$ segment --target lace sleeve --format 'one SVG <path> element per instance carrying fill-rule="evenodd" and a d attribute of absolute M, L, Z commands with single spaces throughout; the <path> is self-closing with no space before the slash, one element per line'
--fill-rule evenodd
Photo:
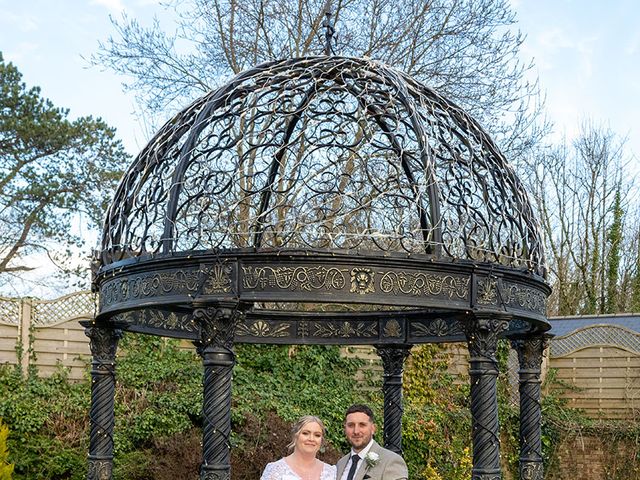
<path fill-rule="evenodd" d="M 259 480 L 281 480 L 286 472 L 286 463 L 281 459 L 277 461 L 267 464 Z"/>
<path fill-rule="evenodd" d="M 275 468 L 276 463 L 272 463 L 268 463 L 265 468 L 260 479 L 261 480 L 277 480 L 276 477 L 276 466 Z"/>
<path fill-rule="evenodd" d="M 322 473 L 321 476 L 321 480 L 336 480 L 337 476 L 337 467 L 333 465 L 330 465 L 325 463 L 323 467 Z"/>

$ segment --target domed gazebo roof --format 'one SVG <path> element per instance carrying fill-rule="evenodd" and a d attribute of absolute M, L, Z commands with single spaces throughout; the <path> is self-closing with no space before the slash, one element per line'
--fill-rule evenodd
<path fill-rule="evenodd" d="M 462 308 L 475 308 L 471 297 L 474 281 L 465 277 L 480 268 L 494 275 L 522 277 L 534 290 L 515 282 L 519 302 L 534 307 L 536 318 L 544 317 L 545 274 L 542 244 L 529 201 L 516 175 L 490 137 L 463 110 L 415 80 L 387 66 L 365 59 L 319 56 L 266 63 L 236 76 L 229 83 L 194 102 L 168 122 L 145 147 L 123 178 L 106 219 L 95 282 L 105 298 L 119 298 L 115 303 L 136 306 L 130 290 L 143 281 L 126 275 L 139 272 L 156 273 L 172 265 L 183 269 L 182 281 L 189 284 L 187 267 L 194 268 L 190 298 L 203 294 L 203 283 L 223 280 L 203 280 L 203 271 L 212 276 L 212 266 L 202 267 L 205 257 L 229 269 L 229 291 L 239 301 L 314 301 L 308 295 L 292 298 L 290 285 L 297 285 L 297 291 L 326 292 L 354 281 L 352 265 L 343 269 L 346 274 L 330 280 L 323 274 L 305 272 L 308 286 L 293 271 L 275 270 L 273 265 L 249 267 L 246 262 L 267 255 L 292 262 L 285 268 L 295 268 L 297 259 L 338 259 L 357 262 L 375 284 L 375 266 L 393 260 L 400 270 L 421 265 L 446 273 L 465 272 L 450 282 L 453 292 L 467 286 Z M 293 274 L 286 296 L 241 295 L 250 285 L 267 287 Z M 389 299 L 374 298 L 355 286 L 355 303 L 389 304 Z M 124 275 L 126 285 L 115 295 L 112 278 Z M 329 261 L 304 268 L 341 269 Z M 351 303 L 347 298 L 325 295 L 324 301 Z M 486 297 L 506 302 L 499 288 Z M 412 290 L 434 279 L 410 280 Z M 414 291 L 410 306 L 439 306 L 417 301 Z M 384 289 L 371 284 L 367 293 Z M 396 289 L 408 281 L 398 279 Z M 376 279 L 386 278 L 381 270 Z"/>
<path fill-rule="evenodd" d="M 265 64 L 238 76 L 226 85 L 195 102 L 164 126 L 139 156 L 122 183 L 109 212 L 102 245 L 105 264 L 121 255 L 134 256 L 226 248 L 307 248 L 431 254 L 440 257 L 495 263 L 542 273 L 542 251 L 531 208 L 518 179 L 484 130 L 458 107 L 407 76 L 376 62 L 353 58 L 315 57 Z"/>

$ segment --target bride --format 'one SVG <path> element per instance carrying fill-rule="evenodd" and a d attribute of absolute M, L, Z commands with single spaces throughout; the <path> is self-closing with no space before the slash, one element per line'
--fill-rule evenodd
<path fill-rule="evenodd" d="M 260 480 L 336 480 L 336 467 L 323 462 L 316 458 L 317 453 L 324 444 L 326 430 L 324 424 L 318 417 L 308 415 L 301 417 L 292 427 L 292 441 L 289 446 L 291 454 L 272 463 L 268 463 L 262 475 Z"/>

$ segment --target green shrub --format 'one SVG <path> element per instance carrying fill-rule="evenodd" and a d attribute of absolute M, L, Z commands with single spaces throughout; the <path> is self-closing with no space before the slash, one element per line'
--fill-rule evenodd
<path fill-rule="evenodd" d="M 403 421 L 403 443 L 404 455 L 409 468 L 409 477 L 418 480 L 465 480 L 471 477 L 470 415 L 467 403 L 468 386 L 454 384 L 452 376 L 447 372 L 448 356 L 443 348 L 437 345 L 424 345 L 413 349 L 410 362 L 404 377 L 405 411 Z"/>
<path fill-rule="evenodd" d="M 7 444 L 7 439 L 9 434 L 9 430 L 7 426 L 3 423 L 0 417 L 0 480 L 11 480 L 12 474 L 14 469 L 13 465 L 9 463 L 9 454 Z"/>

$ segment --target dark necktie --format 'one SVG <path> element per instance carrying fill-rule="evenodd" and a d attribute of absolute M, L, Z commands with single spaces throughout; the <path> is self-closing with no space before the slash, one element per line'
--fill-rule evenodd
<path fill-rule="evenodd" d="M 351 458 L 351 466 L 347 476 L 347 480 L 353 480 L 357 467 L 358 462 L 361 458 L 356 454 L 354 454 Z"/>

